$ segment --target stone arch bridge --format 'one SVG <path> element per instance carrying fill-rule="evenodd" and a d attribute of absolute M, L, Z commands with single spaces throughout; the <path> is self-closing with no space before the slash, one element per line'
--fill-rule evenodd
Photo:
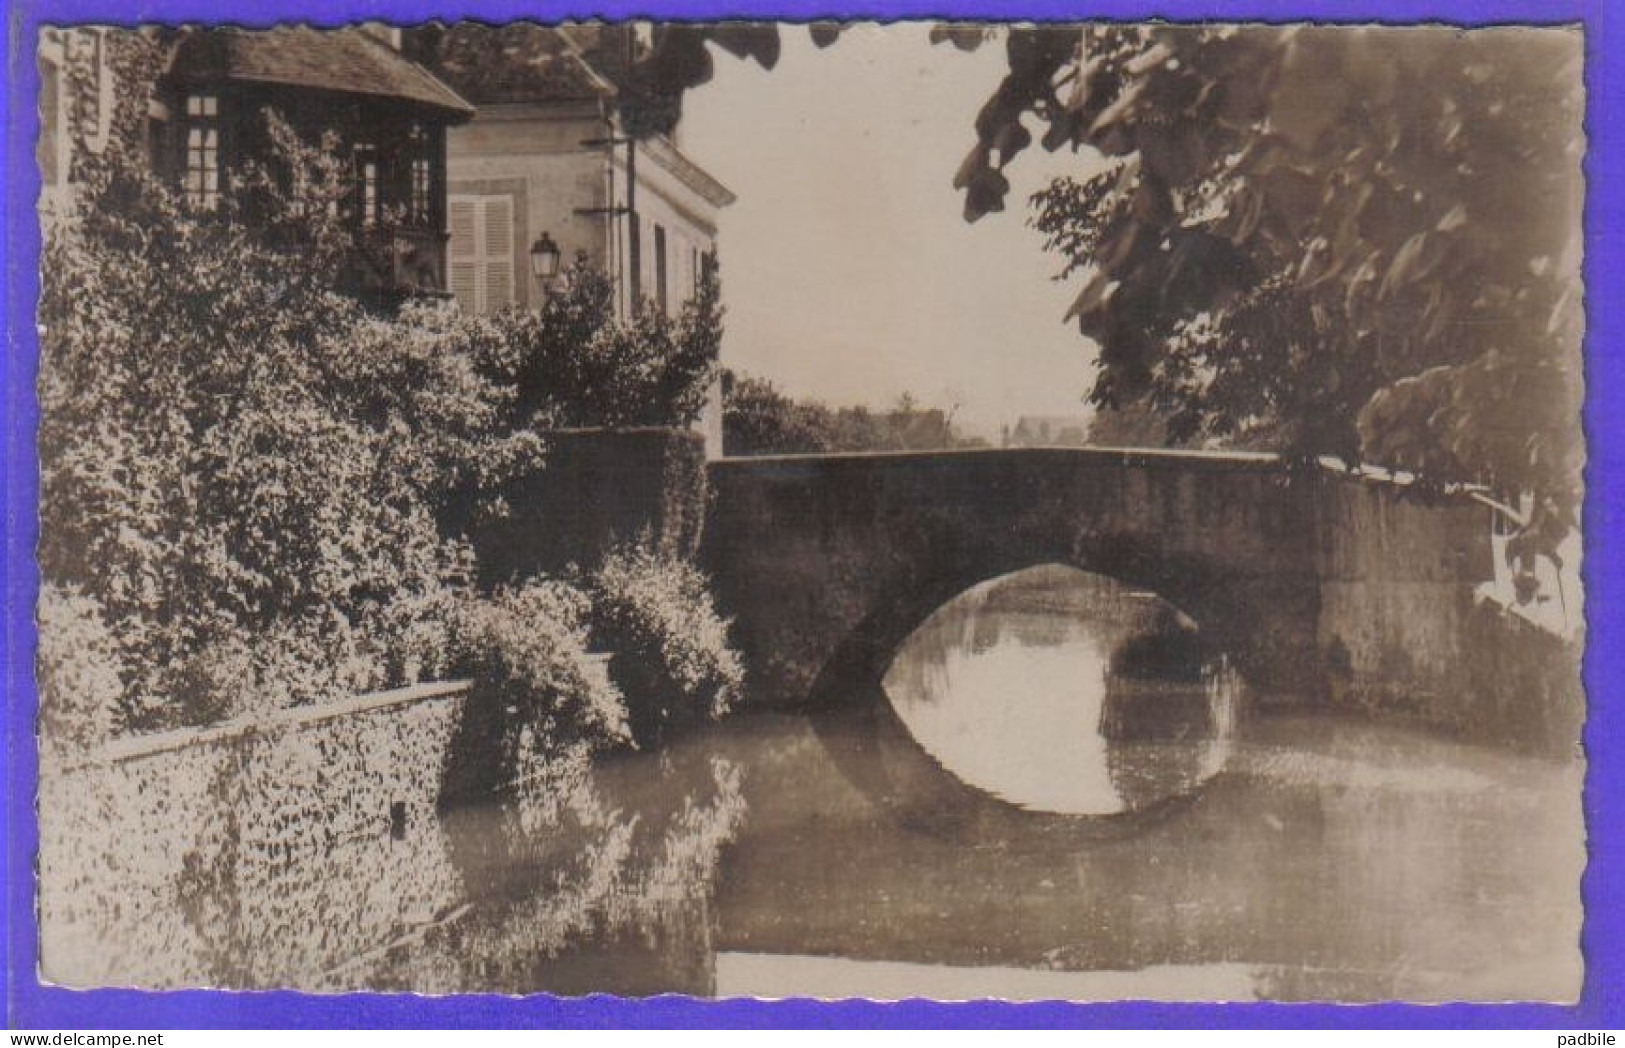
<path fill-rule="evenodd" d="M 1275 456 L 1076 448 L 1026 448 L 739 458 L 710 463 L 711 504 L 701 552 L 751 672 L 755 701 L 792 707 L 822 696 L 844 674 L 883 671 L 897 645 L 938 606 L 980 581 L 1045 562 L 1070 565 L 1155 591 L 1195 618 L 1264 696 L 1405 707 L 1429 720 L 1462 721 L 1475 715 L 1458 699 L 1481 646 L 1473 589 L 1493 576 L 1491 506 L 1469 494 L 1425 495 L 1401 483 L 1329 469 L 1289 472 Z"/>

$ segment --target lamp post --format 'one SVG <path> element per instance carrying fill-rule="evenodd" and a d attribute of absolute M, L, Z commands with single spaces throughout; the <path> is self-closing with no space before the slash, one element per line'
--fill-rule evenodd
<path fill-rule="evenodd" d="M 549 232 L 543 231 L 530 248 L 531 271 L 538 282 L 545 298 L 550 292 L 552 282 L 558 275 L 561 256 L 560 248 L 551 237 Z"/>

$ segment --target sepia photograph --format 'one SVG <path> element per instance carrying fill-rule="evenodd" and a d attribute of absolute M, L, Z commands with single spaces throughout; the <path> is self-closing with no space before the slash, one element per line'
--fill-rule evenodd
<path fill-rule="evenodd" d="M 1586 40 L 1582 26 L 1162 22 L 445 21 L 330 24 L 47 24 L 35 37 L 38 197 L 36 978 L 47 987 L 897 1001 L 1576 1003 L 1585 985 L 1586 594 L 1582 585 Z"/>

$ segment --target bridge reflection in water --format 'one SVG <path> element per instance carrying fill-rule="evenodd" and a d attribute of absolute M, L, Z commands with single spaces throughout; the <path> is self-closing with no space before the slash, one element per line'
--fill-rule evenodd
<path fill-rule="evenodd" d="M 1208 651 L 1194 621 L 1155 595 L 1063 566 L 1038 567 L 977 586 L 937 611 L 904 643 L 883 682 L 884 691 L 913 738 L 959 779 L 1025 809 L 1096 817 L 1136 812 L 1187 792 L 1222 769 L 1233 742 L 1241 685 L 1223 654 Z"/>
<path fill-rule="evenodd" d="M 717 994 L 1208 1000 L 1573 999 L 1580 986 L 1578 879 L 1584 862 L 1578 763 L 1517 755 L 1343 714 L 1247 708 L 1241 684 L 1191 620 L 1151 594 L 1066 568 L 1043 567 L 981 584 L 937 611 L 899 648 L 879 690 L 852 678 L 848 703 L 816 695 L 812 716 L 741 719 L 717 740 L 744 769 L 749 816 L 718 867 Z"/>

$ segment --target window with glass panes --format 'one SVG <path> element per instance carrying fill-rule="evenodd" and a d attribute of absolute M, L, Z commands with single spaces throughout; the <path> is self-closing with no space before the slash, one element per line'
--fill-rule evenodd
<path fill-rule="evenodd" d="M 428 135 L 422 124 L 413 123 L 410 137 L 411 149 L 410 174 L 410 219 L 416 225 L 428 225 L 432 220 L 432 184 L 433 172 Z"/>
<path fill-rule="evenodd" d="M 211 209 L 218 205 L 220 194 L 220 157 L 219 98 L 212 94 L 189 95 L 186 101 L 186 150 L 183 188 L 187 202 L 191 207 Z"/>
<path fill-rule="evenodd" d="M 356 200 L 359 221 L 364 225 L 369 226 L 376 224 L 380 216 L 380 200 L 379 196 L 380 174 L 378 151 L 370 143 L 356 146 L 354 155 L 356 186 Z"/>

